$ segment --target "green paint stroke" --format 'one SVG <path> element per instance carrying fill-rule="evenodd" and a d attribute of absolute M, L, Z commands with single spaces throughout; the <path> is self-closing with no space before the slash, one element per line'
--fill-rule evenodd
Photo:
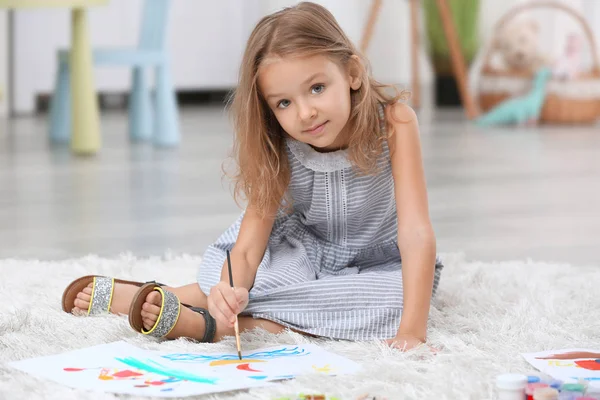
<path fill-rule="evenodd" d="M 202 377 L 179 370 L 167 368 L 160 364 L 150 360 L 146 363 L 131 357 L 125 358 L 117 358 L 115 359 L 131 367 L 169 377 L 172 377 L 193 382 L 208 384 L 216 384 L 219 379 Z"/>

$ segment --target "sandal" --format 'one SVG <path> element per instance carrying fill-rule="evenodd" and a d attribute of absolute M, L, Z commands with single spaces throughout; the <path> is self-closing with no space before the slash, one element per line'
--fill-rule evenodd
<path fill-rule="evenodd" d="M 134 285 L 140 287 L 148 282 L 139 282 L 123 280 L 102 276 L 94 275 L 87 275 L 79 278 L 71 282 L 64 291 L 62 298 L 62 310 L 71 314 L 74 307 L 74 302 L 78 293 L 88 286 L 90 282 L 93 282 L 90 304 L 88 308 L 87 315 L 94 315 L 109 312 L 112 301 L 112 297 L 115 283 Z M 163 284 L 152 282 L 160 286 L 164 286 Z"/>
<path fill-rule="evenodd" d="M 162 288 L 159 284 L 151 282 L 144 285 L 138 290 L 131 303 L 129 311 L 129 324 L 134 330 L 143 334 L 159 338 L 163 338 L 170 333 L 177 323 L 182 305 L 187 308 L 202 315 L 204 317 L 206 325 L 205 332 L 200 342 L 203 343 L 212 343 L 216 332 L 216 321 L 206 309 L 192 306 L 186 304 L 182 304 L 175 294 Z M 151 291 L 158 291 L 162 296 L 162 301 L 159 315 L 155 324 L 149 331 L 144 328 L 141 313 L 143 305 L 148 295 Z"/>

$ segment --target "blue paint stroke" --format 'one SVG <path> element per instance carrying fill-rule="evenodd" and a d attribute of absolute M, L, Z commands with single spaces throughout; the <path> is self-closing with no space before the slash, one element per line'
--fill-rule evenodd
<path fill-rule="evenodd" d="M 165 376 L 171 378 L 176 378 L 193 382 L 208 384 L 216 384 L 219 379 L 202 377 L 179 370 L 166 368 L 160 364 L 150 360 L 146 363 L 131 357 L 125 358 L 117 358 L 115 359 L 131 367 Z"/>
<path fill-rule="evenodd" d="M 291 375 L 286 375 L 284 376 L 277 376 L 273 377 L 265 376 L 249 376 L 247 377 L 253 379 L 258 380 L 264 380 L 268 378 L 270 380 L 290 379 L 293 379 L 297 376 Z"/>
<path fill-rule="evenodd" d="M 175 390 L 172 388 L 164 388 L 166 389 L 161 389 L 161 392 L 166 392 Z"/>
<path fill-rule="evenodd" d="M 208 363 L 213 361 L 232 360 L 238 360 L 238 354 L 227 354 L 218 356 L 206 355 L 191 353 L 177 353 L 160 356 L 172 361 L 203 363 Z M 285 348 L 277 350 L 257 352 L 255 353 L 244 355 L 244 358 L 265 360 L 293 356 L 304 356 L 311 353 L 307 351 L 294 346 L 294 348 Z"/>

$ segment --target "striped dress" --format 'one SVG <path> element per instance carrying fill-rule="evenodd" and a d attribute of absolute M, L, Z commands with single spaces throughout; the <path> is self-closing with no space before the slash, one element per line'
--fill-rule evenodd
<path fill-rule="evenodd" d="M 289 328 L 315 335 L 339 339 L 358 340 L 387 339 L 396 335 L 399 326 L 403 304 L 403 292 L 400 255 L 397 243 L 397 216 L 389 150 L 386 144 L 378 162 L 380 168 L 377 175 L 359 175 L 353 170 L 345 149 L 321 154 L 307 144 L 288 138 L 287 153 L 291 169 L 290 193 L 293 200 L 293 212 L 276 219 L 264 257 L 258 268 L 254 285 L 249 293 L 249 304 L 242 314 L 274 321 Z M 237 237 L 243 215 L 205 251 L 198 273 L 198 283 L 206 295 L 219 281 L 227 250 L 231 250 Z M 437 260 L 435 271 L 434 292 L 438 285 L 442 264 Z"/>

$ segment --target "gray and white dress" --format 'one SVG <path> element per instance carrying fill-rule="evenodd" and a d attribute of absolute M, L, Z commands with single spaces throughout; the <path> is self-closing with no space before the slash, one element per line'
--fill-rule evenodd
<path fill-rule="evenodd" d="M 307 144 L 287 138 L 287 153 L 291 169 L 291 181 L 288 189 L 293 199 L 293 213 L 276 218 L 264 257 L 258 268 L 253 288 L 249 291 L 249 304 L 242 314 L 270 320 L 299 331 L 325 337 L 354 340 L 367 340 L 393 338 L 397 333 L 403 307 L 403 292 L 400 255 L 397 243 L 397 215 L 389 150 L 386 143 L 378 162 L 380 168 L 377 175 L 359 175 L 353 170 L 345 149 L 321 154 Z M 231 250 L 237 237 L 243 215 L 205 251 L 198 273 L 198 281 L 202 291 L 208 295 L 210 288 L 219 282 L 227 248 Z M 434 292 L 438 285 L 442 264 L 438 259 L 435 268 Z"/>

